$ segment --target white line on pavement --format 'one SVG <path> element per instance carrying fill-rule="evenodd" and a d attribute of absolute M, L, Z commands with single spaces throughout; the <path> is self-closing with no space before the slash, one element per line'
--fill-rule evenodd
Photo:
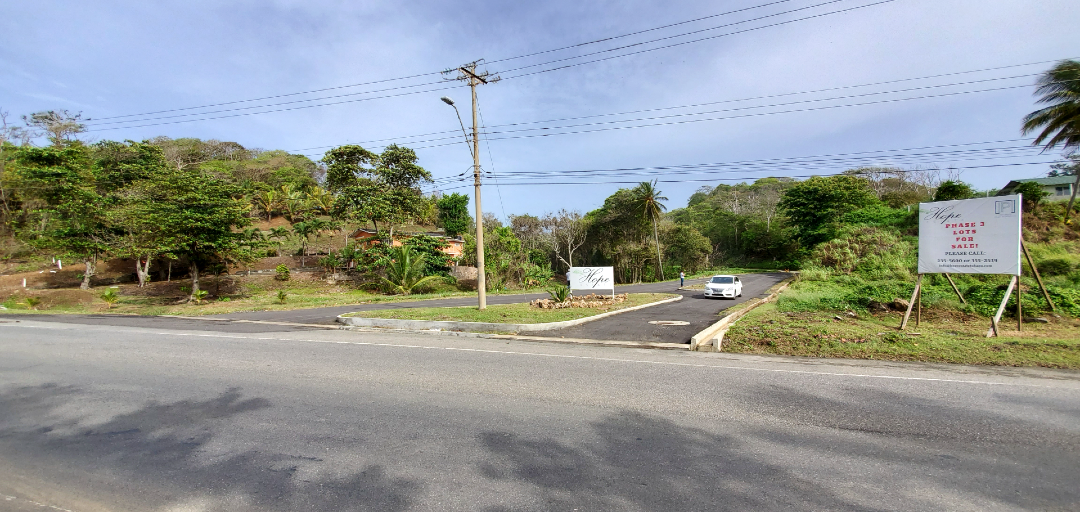
<path fill-rule="evenodd" d="M 998 386 L 1012 386 L 1050 388 L 1044 385 L 1010 382 L 997 382 L 977 380 L 900 376 L 858 373 L 829 372 L 767 368 L 743 366 L 632 359 L 532 352 L 470 348 L 353 341 L 307 339 L 231 335 L 223 334 L 203 334 L 172 332 L 155 332 L 161 336 L 202 337 L 224 339 L 235 339 L 336 344 L 381 347 L 438 350 L 558 358 L 641 364 L 647 364 L 773 373 L 895 380 L 970 384 Z M 20 324 L 0 324 L 0 327 L 13 327 L 70 330 L 60 327 L 51 327 Z"/>
<path fill-rule="evenodd" d="M 402 344 L 350 341 L 238 336 L 215 334 L 201 334 L 166 332 L 159 332 L 155 334 L 162 335 L 263 340 L 320 343 L 400 348 L 440 350 L 497 354 L 561 358 L 641 364 L 651 364 L 703 368 L 810 375 L 916 381 L 956 383 L 1005 386 L 1042 387 L 1051 387 L 1033 384 L 924 377 L 912 377 L 868 374 L 761 368 L 742 366 L 706 364 L 602 357 L 501 350 Z"/>

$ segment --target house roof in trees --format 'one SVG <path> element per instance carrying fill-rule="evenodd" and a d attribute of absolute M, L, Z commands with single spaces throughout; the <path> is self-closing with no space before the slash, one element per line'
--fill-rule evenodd
<path fill-rule="evenodd" d="M 1065 185 L 1074 183 L 1076 180 L 1076 176 L 1067 175 L 1069 176 L 1062 176 L 1041 178 L 1023 179 L 1012 180 L 995 195 L 1008 195 L 1018 186 L 1023 183 L 1029 182 L 1033 182 L 1043 186 Z"/>
<path fill-rule="evenodd" d="M 449 237 L 443 232 L 436 231 L 434 232 L 399 232 L 395 233 L 395 239 L 399 234 L 403 237 L 408 237 L 420 234 L 423 234 L 437 238 L 442 238 L 452 242 L 462 242 L 465 240 L 461 236 L 454 238 Z M 349 238 L 369 238 L 377 236 L 377 231 L 364 228 L 360 228 L 349 235 Z"/>

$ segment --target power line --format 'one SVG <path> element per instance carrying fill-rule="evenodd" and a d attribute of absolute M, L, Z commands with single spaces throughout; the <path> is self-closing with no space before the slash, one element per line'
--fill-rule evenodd
<path fill-rule="evenodd" d="M 490 147 L 490 143 L 487 137 L 486 132 L 482 132 L 484 135 L 485 146 L 487 150 L 492 169 L 490 175 L 495 181 L 498 195 L 500 199 L 500 206 L 503 212 L 504 218 L 509 218 L 506 213 L 504 204 L 498 179 L 495 175 L 495 164 L 494 164 Z M 479 99 L 477 99 L 477 109 L 480 117 L 482 128 L 486 130 L 486 122 L 484 119 L 480 105 Z"/>
<path fill-rule="evenodd" d="M 177 124 L 210 120 L 238 117 L 288 111 L 327 106 L 344 104 L 377 99 L 381 99 L 432 92 L 437 92 L 451 89 L 456 86 L 450 86 L 420 91 L 416 91 L 375 97 L 355 99 L 316 105 L 310 105 L 278 109 L 260 112 L 250 112 L 198 119 L 194 119 L 137 125 L 87 130 L 89 132 L 107 131 L 124 129 Z"/>
<path fill-rule="evenodd" d="M 1028 84 L 970 91 L 962 91 L 942 94 L 880 100 L 859 103 L 855 103 L 769 112 L 762 112 L 729 116 L 661 122 L 627 126 L 619 126 L 526 135 L 514 135 L 503 137 L 489 137 L 488 140 L 508 140 L 567 135 L 573 135 L 618 130 L 623 130 L 664 126 L 670 126 L 702 122 L 728 120 L 782 114 L 819 111 L 833 109 L 908 101 L 961 95 L 1014 89 L 1022 87 L 1028 87 Z M 410 149 L 424 149 L 442 146 L 452 143 L 424 146 L 417 146 Z M 567 127 L 551 127 L 546 129 L 555 130 L 562 129 Z M 494 131 L 486 135 L 508 133 Z"/>
<path fill-rule="evenodd" d="M 560 51 L 613 40 L 672 27 L 682 25 L 713 18 L 761 8 L 773 5 L 790 2 L 792 0 L 781 0 L 750 7 L 702 17 L 661 26 L 637 31 L 615 36 L 599 39 L 583 43 L 576 44 L 549 50 L 540 51 L 515 57 L 486 61 L 490 64 L 523 58 Z"/>
<path fill-rule="evenodd" d="M 1034 138 L 1018 138 L 976 142 L 934 145 L 908 148 L 888 149 L 789 157 L 780 157 L 761 159 L 676 165 L 603 169 L 591 169 L 557 172 L 560 174 L 597 173 L 617 171 L 665 171 L 671 169 L 708 167 L 723 167 L 758 164 L 782 165 L 810 161 L 814 162 L 841 161 L 848 161 L 854 158 L 882 158 L 909 155 L 938 155 L 964 153 L 1003 149 L 1032 150 L 1039 149 L 1031 146 L 1010 146 L 994 148 L 972 148 L 972 146 L 983 146 L 993 144 L 1028 142 Z M 925 150 L 951 150 L 922 153 L 911 153 Z M 531 171 L 535 173 L 552 171 Z M 955 150 L 952 148 L 970 148 Z"/>
<path fill-rule="evenodd" d="M 625 184 L 637 184 L 641 181 L 592 181 L 590 182 L 554 182 L 532 183 L 527 182 L 515 183 L 505 183 L 510 186 L 562 185 L 560 186 L 573 185 Z M 743 176 L 745 177 L 670 180 L 656 179 L 660 183 L 692 183 L 701 182 L 757 180 L 762 176 Z M 947 168 L 954 170 L 965 170 L 985 168 L 1013 167 L 1031 165 L 1045 165 L 1066 161 L 1061 159 L 1047 162 L 1031 162 L 959 167 L 953 167 Z M 841 173 L 783 176 L 790 178 L 809 178 L 819 176 L 835 176 L 845 174 Z M 928 169 L 899 169 L 898 172 L 922 172 Z M 465 187 L 466 185 L 448 188 L 442 190 L 452 190 Z"/>
<path fill-rule="evenodd" d="M 264 108 L 332 99 L 355 96 L 363 94 L 368 94 L 435 85 L 445 83 L 442 81 L 436 81 L 419 84 L 407 85 L 369 91 L 343 94 L 331 96 L 252 106 L 184 114 L 121 121 L 95 122 L 92 121 L 85 124 L 93 126 L 98 126 L 150 121 L 222 113 Z"/>
<path fill-rule="evenodd" d="M 553 68 L 504 77 L 504 79 L 511 79 L 559 70 L 613 59 L 627 56 L 640 54 L 719 38 L 798 22 L 851 11 L 892 2 L 896 0 L 883 0 L 873 3 L 790 20 L 765 25 L 716 35 L 643 50 L 576 63 L 569 64 Z M 548 64 L 571 59 L 572 58 L 553 61 L 543 64 Z M 509 72 L 514 70 L 507 70 L 503 72 Z M 580 58 L 585 56 L 573 57 Z"/>
<path fill-rule="evenodd" d="M 839 100 L 889 94 L 895 94 L 914 91 L 957 86 L 1027 77 L 1036 75 L 1019 75 L 1008 77 L 994 78 L 958 83 L 927 86 L 888 91 L 883 91 L 835 97 L 804 100 L 782 103 L 706 111 L 621 120 L 577 124 L 554 127 L 529 128 L 513 130 L 497 131 L 490 132 L 495 134 L 512 133 L 542 130 L 571 128 L 643 121 L 712 114 L 762 108 L 768 108 L 801 104 Z M 974 91 L 962 91 L 966 93 L 982 92 L 978 90 Z M 1028 83 L 1017 87 L 1028 87 Z"/>
<path fill-rule="evenodd" d="M 918 154 L 890 156 L 889 160 L 881 160 L 880 156 L 835 159 L 816 161 L 805 161 L 793 160 L 768 164 L 735 164 L 688 166 L 671 166 L 650 168 L 595 171 L 564 171 L 512 172 L 503 176 L 518 182 L 526 182 L 530 180 L 547 180 L 552 178 L 575 179 L 584 179 L 600 177 L 645 176 L 703 175 L 724 174 L 747 172 L 774 173 L 795 168 L 804 170 L 835 167 L 860 168 L 874 167 L 881 168 L 895 168 L 904 165 L 926 164 L 937 166 L 943 159 L 947 159 L 950 163 L 960 161 L 987 161 L 1039 156 L 1030 154 L 1030 148 L 1022 148 L 1028 151 L 1017 151 L 1018 148 L 1002 148 L 996 151 L 989 151 L 979 154 Z M 434 181 L 434 185 L 454 183 L 461 180 L 456 177 L 448 177 Z"/>
<path fill-rule="evenodd" d="M 684 45 L 766 28 L 773 27 L 892 2 L 897 0 L 882 0 L 874 3 L 767 25 L 673 44 L 574 64 L 507 77 L 514 78 L 560 70 L 581 65 Z M 830 1 L 792 10 L 710 28 L 633 44 L 613 49 L 516 68 L 506 71 L 513 71 L 581 58 L 596 54 L 609 52 L 700 32 L 749 22 L 839 2 L 844 0 L 830 0 Z M 102 131 L 129 128 L 134 128 L 191 122 L 195 122 L 250 115 L 267 114 L 309 108 L 329 106 L 368 100 L 402 96 L 409 93 L 336 102 L 324 103 L 313 105 L 264 111 L 170 122 L 97 129 L 88 131 Z M 301 100 L 274 104 L 196 113 L 126 121 L 116 121 L 104 124 L 137 122 L 220 113 L 315 101 L 340 97 L 433 85 L 433 83 L 396 87 L 359 93 L 352 93 L 324 98 Z M 174 109 L 171 111 L 196 109 L 192 107 L 183 109 Z M 434 91 L 427 91 L 417 91 L 412 94 Z M 123 117 L 136 117 L 136 114 Z M 293 95 L 302 93 L 290 93 Z"/>
<path fill-rule="evenodd" d="M 612 113 L 608 113 L 534 121 L 489 125 L 488 128 L 494 128 L 577 120 L 593 118 L 614 116 L 689 108 L 719 104 L 801 95 L 882 85 L 985 72 L 1057 62 L 1062 59 L 1049 60 L 984 68 L 916 77 L 912 77 L 876 82 L 776 94 L 684 105 L 654 108 Z M 453 139 L 453 137 L 410 142 L 404 141 L 406 139 L 454 133 L 458 130 L 446 130 L 436 132 L 344 143 L 362 145 L 376 142 L 397 141 L 407 144 Z M 337 147 L 343 144 L 339 144 L 290 150 L 290 153 Z M 975 82 L 961 82 L 937 87 L 965 84 Z M 1035 76 L 1039 74 L 1018 75 L 1022 76 Z"/>
<path fill-rule="evenodd" d="M 570 128 L 605 125 L 705 115 L 716 113 L 778 107 L 792 105 L 896 93 L 935 88 L 962 85 L 1018 77 L 1006 77 L 998 79 L 990 79 L 953 84 L 948 84 L 890 91 L 885 91 L 855 95 L 744 107 L 631 119 L 560 126 L 498 131 L 485 131 L 486 140 L 503 140 L 598 132 L 605 131 L 684 124 L 698 122 L 733 119 L 777 114 L 824 110 L 836 108 L 859 106 L 961 95 L 1013 89 L 1030 86 L 1022 85 L 920 96 L 908 98 L 900 98 L 800 109 L 701 119 L 692 119 L 625 126 L 613 126 L 594 129 L 489 138 L 488 135 L 496 135 L 534 131 L 562 130 Z M 454 136 L 402 143 L 417 144 L 453 139 Z M 450 145 L 453 143 L 446 143 L 423 146 L 415 146 L 411 149 L 426 149 Z M 555 121 L 537 121 L 492 126 L 509 126 L 546 123 Z M 670 107 L 670 109 L 684 107 Z"/>
<path fill-rule="evenodd" d="M 143 116 L 208 108 L 302 95 L 390 82 L 439 75 L 443 71 L 433 71 L 424 73 L 338 86 L 327 87 L 305 91 L 279 94 L 255 98 L 229 101 L 186 107 L 98 118 L 94 120 L 107 120 Z M 607 37 L 558 48 L 498 59 L 489 62 L 503 62 L 590 45 L 690 23 L 788 2 L 792 0 L 780 0 L 755 6 L 702 17 L 620 35 Z"/>

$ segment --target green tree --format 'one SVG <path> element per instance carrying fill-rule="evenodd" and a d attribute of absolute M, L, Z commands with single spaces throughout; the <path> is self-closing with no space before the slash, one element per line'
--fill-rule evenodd
<path fill-rule="evenodd" d="M 40 129 L 46 133 L 51 143 L 55 146 L 63 145 L 72 142 L 78 134 L 86 131 L 86 126 L 82 122 L 81 112 L 73 114 L 66 110 L 53 111 L 49 110 L 22 116 L 23 121 L 30 127 Z"/>
<path fill-rule="evenodd" d="M 944 181 L 938 186 L 933 199 L 935 201 L 944 201 L 964 199 L 975 197 L 975 193 L 971 186 L 966 183 L 953 181 Z"/>
<path fill-rule="evenodd" d="M 447 236 L 453 238 L 468 232 L 469 228 L 473 221 L 468 211 L 469 197 L 465 195 L 456 193 L 448 194 L 438 199 L 436 204 L 438 209 L 438 220 L 440 225 L 445 231 Z"/>
<path fill-rule="evenodd" d="M 106 184 L 98 181 L 93 167 L 89 148 L 79 141 L 69 143 L 42 148 L 24 148 L 17 156 L 15 170 L 17 186 L 27 200 L 37 206 L 26 214 L 32 218 L 23 235 L 32 246 L 53 250 L 83 262 L 85 267 L 81 289 L 89 289 L 99 258 L 108 253 L 110 229 L 106 216 L 110 201 L 99 187 Z"/>
<path fill-rule="evenodd" d="M 113 256 L 134 259 L 140 288 L 149 281 L 150 264 L 159 255 L 172 253 L 174 240 L 171 233 L 159 228 L 164 221 L 159 208 L 156 178 L 170 172 L 169 166 L 163 156 L 161 149 L 151 144 L 134 142 L 120 143 L 106 141 L 94 145 L 97 173 L 100 179 L 117 188 L 113 192 L 112 207 L 106 211 L 107 222 L 111 228 L 107 237 Z"/>
<path fill-rule="evenodd" d="M 280 254 L 281 241 L 289 239 L 290 233 L 288 229 L 284 227 L 276 227 L 270 229 L 268 238 L 272 239 L 277 240 L 277 245 L 278 247 L 277 252 L 279 256 Z"/>
<path fill-rule="evenodd" d="M 361 180 L 369 180 L 375 175 L 375 169 L 378 159 L 378 155 L 356 145 L 345 145 L 328 150 L 321 161 L 327 165 L 326 178 L 326 186 L 331 192 L 338 193 L 343 192 L 348 188 L 358 185 Z"/>
<path fill-rule="evenodd" d="M 419 188 L 422 183 L 431 182 L 431 174 L 417 164 L 417 158 L 413 150 L 392 144 L 377 155 L 357 145 L 347 145 L 329 150 L 322 160 L 327 166 L 327 188 L 339 196 L 335 203 L 335 215 L 342 218 L 351 217 L 372 222 L 378 232 L 378 222 L 389 224 L 389 238 L 393 237 L 394 226 L 423 217 L 429 210 L 429 203 L 424 198 Z"/>
<path fill-rule="evenodd" d="M 1071 176 L 1075 176 L 1080 175 L 1080 154 L 1066 155 L 1067 161 L 1050 165 L 1051 169 L 1047 174 L 1048 177 Z"/>
<path fill-rule="evenodd" d="M 425 266 L 423 271 L 424 275 L 443 275 L 448 272 L 451 260 L 443 250 L 450 246 L 444 239 L 422 234 L 418 234 L 408 238 L 403 245 L 410 247 L 418 254 L 424 257 Z"/>
<path fill-rule="evenodd" d="M 292 225 L 293 232 L 299 237 L 302 245 L 301 250 L 301 267 L 305 266 L 308 240 L 310 236 L 316 232 L 319 226 L 313 221 L 311 222 L 298 222 Z"/>
<path fill-rule="evenodd" d="M 436 282 L 442 278 L 436 276 L 424 274 L 426 264 L 424 256 L 415 251 L 412 247 L 404 245 L 390 249 L 390 261 L 386 268 L 386 277 L 382 280 L 392 292 L 402 294 L 411 294 L 414 289 Z"/>
<path fill-rule="evenodd" d="M 1039 98 L 1036 103 L 1048 105 L 1025 116 L 1023 120 L 1022 133 L 1026 135 L 1041 130 L 1034 140 L 1032 145 L 1043 145 L 1045 149 L 1053 149 L 1060 144 L 1067 153 L 1080 149 L 1080 62 L 1065 59 L 1046 72 L 1038 79 L 1035 93 Z"/>
<path fill-rule="evenodd" d="M 1050 195 L 1049 193 L 1044 191 L 1041 185 L 1035 182 L 1024 182 L 1014 188 L 1013 193 L 1018 194 L 1022 194 L 1025 211 L 1035 211 L 1044 198 Z"/>
<path fill-rule="evenodd" d="M 1041 76 L 1038 81 L 1035 93 L 1039 98 L 1036 103 L 1048 105 L 1027 115 L 1023 118 L 1022 133 L 1026 135 L 1042 129 L 1031 144 L 1044 146 L 1044 150 L 1054 149 L 1060 144 L 1066 153 L 1073 153 L 1080 148 L 1080 62 L 1069 60 L 1060 62 Z M 1080 183 L 1080 173 L 1073 185 L 1073 191 L 1066 209 L 1064 220 L 1068 222 Z"/>
<path fill-rule="evenodd" d="M 190 300 L 197 301 L 200 297 L 199 278 L 200 268 L 212 264 L 222 265 L 251 259 L 251 250 L 261 244 L 244 230 L 251 222 L 247 215 L 251 207 L 243 198 L 242 189 L 236 185 L 202 172 L 195 168 L 187 168 L 182 170 L 174 169 L 154 179 L 153 198 L 160 210 L 161 229 L 173 239 L 173 255 L 187 260 L 192 279 Z"/>
<path fill-rule="evenodd" d="M 786 190 L 779 203 L 780 208 L 784 211 L 798 232 L 798 239 L 806 249 L 832 238 L 835 231 L 836 223 L 843 214 L 878 202 L 875 194 L 865 179 L 848 175 L 838 175 L 829 177 L 813 177 L 798 183 Z"/>
<path fill-rule="evenodd" d="M 712 251 L 712 246 L 710 240 L 695 229 L 687 225 L 677 224 L 664 233 L 665 253 L 670 264 L 676 265 L 691 272 L 704 268 L 707 264 L 709 255 Z"/>
<path fill-rule="evenodd" d="M 657 181 L 651 182 L 641 182 L 634 190 L 634 204 L 638 212 L 644 217 L 652 221 L 654 238 L 656 246 L 657 266 L 661 280 L 664 280 L 663 267 L 661 256 L 660 244 L 657 226 L 660 215 L 666 210 L 666 206 L 661 202 L 669 199 L 663 196 L 660 191 L 655 188 Z"/>
<path fill-rule="evenodd" d="M 267 221 L 269 222 L 272 218 L 273 213 L 278 209 L 280 203 L 278 193 L 274 190 L 264 190 L 255 192 L 252 202 L 253 206 L 266 214 Z"/>

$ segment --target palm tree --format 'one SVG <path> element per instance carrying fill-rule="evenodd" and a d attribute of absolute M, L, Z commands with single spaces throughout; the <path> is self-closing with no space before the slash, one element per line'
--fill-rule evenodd
<path fill-rule="evenodd" d="M 302 217 L 307 204 L 303 192 L 296 189 L 295 185 L 287 184 L 281 186 L 281 193 L 279 196 L 279 203 L 285 210 L 286 216 L 291 223 L 296 217 Z"/>
<path fill-rule="evenodd" d="M 1035 94 L 1039 97 L 1037 103 L 1049 105 L 1024 117 L 1022 131 L 1024 135 L 1043 129 L 1033 141 L 1033 145 L 1043 145 L 1045 150 L 1054 149 L 1059 143 L 1067 154 L 1076 152 L 1080 147 L 1080 62 L 1069 60 L 1060 62 L 1040 77 Z M 1067 207 L 1064 221 L 1068 222 L 1080 183 L 1079 172 L 1073 187 L 1073 192 Z"/>
<path fill-rule="evenodd" d="M 438 280 L 440 276 L 424 276 L 423 272 L 425 268 L 425 258 L 423 254 L 416 252 L 409 246 L 399 246 L 391 249 L 390 254 L 391 261 L 386 270 L 387 274 L 383 281 L 394 293 L 411 294 L 413 289 Z"/>
<path fill-rule="evenodd" d="M 269 238 L 278 240 L 278 255 L 280 255 L 281 240 L 287 239 L 290 235 L 288 229 L 281 227 L 270 228 L 269 234 Z"/>
<path fill-rule="evenodd" d="M 307 242 L 310 235 L 316 231 L 314 226 L 309 222 L 298 222 L 292 226 L 293 231 L 301 240 L 302 248 L 301 267 L 305 266 L 306 250 Z"/>
<path fill-rule="evenodd" d="M 654 238 L 656 246 L 659 273 L 662 281 L 664 279 L 657 227 L 658 219 L 662 212 L 666 210 L 666 206 L 660 201 L 665 201 L 669 199 L 659 194 L 663 193 L 656 189 L 657 180 L 651 182 L 641 182 L 635 190 L 635 209 L 644 216 L 652 220 L 654 231 Z"/>
<path fill-rule="evenodd" d="M 261 191 L 256 193 L 253 199 L 253 203 L 256 208 L 264 212 L 267 216 L 268 223 L 272 219 L 272 215 L 279 205 L 279 197 L 276 191 L 270 190 L 268 191 Z"/>
<path fill-rule="evenodd" d="M 318 243 L 323 231 L 330 229 L 330 222 L 315 217 L 305 222 L 311 230 L 311 233 L 315 236 L 316 254 L 318 254 Z"/>
<path fill-rule="evenodd" d="M 326 190 L 317 186 L 311 186 L 306 189 L 305 196 L 308 208 L 323 214 L 329 215 L 333 208 L 334 196 Z"/>

